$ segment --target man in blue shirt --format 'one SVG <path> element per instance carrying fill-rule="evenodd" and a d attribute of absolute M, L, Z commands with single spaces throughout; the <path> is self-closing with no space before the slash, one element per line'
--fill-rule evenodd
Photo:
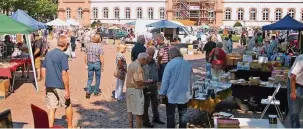
<path fill-rule="evenodd" d="M 192 78 L 192 68 L 191 64 L 187 61 L 184 60 L 180 50 L 174 47 L 169 50 L 169 55 L 171 59 L 171 60 L 167 65 L 164 71 L 164 73 L 161 85 L 160 91 L 160 95 L 162 95 L 167 96 L 168 102 L 167 107 L 166 105 L 167 123 L 167 128 L 175 128 L 175 110 L 176 106 L 177 106 L 179 114 L 179 128 L 186 128 L 187 122 L 187 114 L 186 116 L 187 108 L 187 104 L 190 99 L 191 80 Z"/>
<path fill-rule="evenodd" d="M 60 107 L 65 107 L 66 109 L 66 115 L 68 126 L 68 128 L 73 128 L 72 125 L 72 120 L 73 114 L 72 107 L 70 101 L 69 77 L 68 72 L 67 72 L 69 68 L 68 63 L 68 56 L 62 52 L 66 51 L 69 45 L 68 41 L 66 36 L 61 36 L 60 35 L 59 40 L 57 46 L 59 47 L 47 53 L 45 60 L 43 63 L 42 68 L 42 75 L 45 80 L 44 80 L 46 88 L 46 100 L 47 100 L 46 104 L 49 111 L 48 116 L 49 114 L 49 126 L 51 129 L 54 125 L 55 113 L 57 108 Z"/>

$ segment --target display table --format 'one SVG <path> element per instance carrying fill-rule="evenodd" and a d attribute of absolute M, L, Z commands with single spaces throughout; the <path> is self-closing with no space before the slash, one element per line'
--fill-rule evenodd
<path fill-rule="evenodd" d="M 239 79 L 246 79 L 244 80 L 248 81 L 250 77 L 261 77 L 259 78 L 263 81 L 268 81 L 268 78 L 271 77 L 271 73 L 272 75 L 271 71 L 269 72 L 265 72 L 257 70 L 237 70 L 235 73 L 236 78 Z"/>
<path fill-rule="evenodd" d="M 191 108 L 197 109 L 203 111 L 201 110 L 211 113 L 214 111 L 216 105 L 223 100 L 230 96 L 231 96 L 232 92 L 230 88 L 229 89 L 223 90 L 217 93 L 217 96 L 214 98 L 201 99 L 195 98 L 190 99 L 190 101 L 188 103 L 188 107 Z"/>
<path fill-rule="evenodd" d="M 240 128 L 285 128 L 283 124 L 281 123 L 279 119 L 277 119 L 277 124 L 269 124 L 269 120 L 267 119 L 261 119 L 245 118 L 232 118 L 234 119 L 238 119 L 240 123 Z M 218 128 L 217 118 L 214 118 L 214 127 L 217 128 Z"/>
<path fill-rule="evenodd" d="M 214 82 L 216 81 L 211 81 L 210 85 L 212 85 L 213 86 L 208 88 L 214 88 L 216 93 L 216 94 L 215 98 L 208 97 L 207 99 L 205 96 L 206 94 L 199 90 L 196 98 L 189 99 L 191 100 L 188 102 L 188 106 L 189 108 L 193 108 L 198 109 L 202 111 L 206 111 L 210 113 L 211 113 L 214 111 L 215 107 L 220 101 L 225 99 L 230 96 L 231 96 L 231 84 L 224 83 L 224 84 L 219 83 L 221 84 Z M 203 87 L 198 85 L 197 84 L 196 86 L 194 82 L 194 86 Z M 202 81 L 201 83 L 200 81 L 200 85 L 204 83 L 204 81 Z M 215 83 L 217 84 L 212 84 Z M 206 88 L 205 90 L 207 90 Z"/>
<path fill-rule="evenodd" d="M 258 107 L 263 106 L 265 107 L 267 105 L 262 105 L 261 103 L 261 99 L 267 98 L 273 94 L 276 88 L 275 87 L 267 86 L 246 85 L 241 84 L 232 84 L 231 88 L 233 97 L 241 100 L 241 101 L 245 100 L 249 100 L 252 98 L 258 106 Z M 282 86 L 276 96 L 277 101 L 278 100 L 280 100 L 281 104 L 280 107 L 282 111 L 286 112 L 288 111 L 287 92 L 287 88 L 284 86 Z M 274 113 L 275 111 L 275 109 L 272 110 Z M 242 103 L 237 103 L 240 104 L 244 104 Z M 263 107 L 262 109 L 264 109 Z M 271 109 L 270 111 L 271 112 Z"/>
<path fill-rule="evenodd" d="M 15 79 L 15 72 L 19 67 L 24 66 L 30 64 L 30 62 L 31 62 L 29 58 L 22 58 L 18 59 L 14 59 L 10 60 L 8 64 L 10 65 L 7 67 L 0 67 L 0 77 L 6 77 L 12 79 L 12 83 L 11 86 L 10 91 L 13 92 L 13 90 Z"/>

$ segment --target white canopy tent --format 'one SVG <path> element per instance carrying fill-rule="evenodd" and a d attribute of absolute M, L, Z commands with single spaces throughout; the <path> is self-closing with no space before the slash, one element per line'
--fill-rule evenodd
<path fill-rule="evenodd" d="M 65 21 L 61 20 L 58 18 L 54 20 L 47 23 L 46 24 L 50 26 L 69 26 Z"/>
<path fill-rule="evenodd" d="M 71 25 L 78 26 L 81 24 L 74 19 L 69 19 L 65 22 L 70 26 Z"/>

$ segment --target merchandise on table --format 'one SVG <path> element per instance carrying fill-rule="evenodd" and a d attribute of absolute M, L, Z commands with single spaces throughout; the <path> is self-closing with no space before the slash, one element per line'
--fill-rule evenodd
<path fill-rule="evenodd" d="M 227 65 L 232 66 L 236 66 L 238 62 L 242 61 L 242 56 L 238 53 L 229 53 L 231 54 L 227 54 L 226 57 L 227 61 Z"/>

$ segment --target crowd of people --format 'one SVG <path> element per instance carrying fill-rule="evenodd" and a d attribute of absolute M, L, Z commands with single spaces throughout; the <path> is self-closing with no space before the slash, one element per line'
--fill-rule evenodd
<path fill-rule="evenodd" d="M 167 127 L 175 127 L 174 114 L 175 108 L 178 108 L 180 120 L 180 127 L 185 128 L 187 123 L 187 118 L 186 113 L 187 107 L 186 105 L 189 100 L 189 93 L 190 93 L 192 69 L 190 63 L 184 60 L 179 49 L 172 47 L 165 43 L 164 37 L 160 36 L 153 40 L 153 43 L 147 41 L 146 36 L 141 35 L 137 37 L 137 42 L 134 46 L 131 52 L 131 61 L 128 66 L 124 54 L 126 51 L 126 46 L 123 42 L 117 45 L 116 65 L 116 69 L 112 76 L 116 78 L 116 84 L 115 91 L 112 97 L 117 101 L 126 101 L 129 123 L 129 127 L 134 127 L 133 122 L 133 115 L 135 116 L 136 126 L 138 128 L 142 127 L 142 124 L 147 127 L 152 127 L 154 126 L 149 119 L 148 109 L 151 105 L 153 112 L 153 123 L 164 124 L 164 122 L 160 120 L 158 108 L 160 98 L 165 98 L 162 96 L 167 96 L 166 99 L 169 106 L 167 106 L 167 118 L 168 116 Z M 50 111 L 49 119 L 50 127 L 53 127 L 55 112 L 57 108 L 61 106 L 66 108 L 66 112 L 68 127 L 73 127 L 72 122 L 72 107 L 70 103 L 70 91 L 68 77 L 68 57 L 75 57 L 71 54 L 73 46 L 75 32 L 79 32 L 79 28 L 72 30 L 62 30 L 57 34 L 58 41 L 57 48 L 51 51 L 47 54 L 42 66 L 42 76 L 45 82 L 46 90 L 47 106 Z M 104 71 L 104 56 L 103 48 L 100 44 L 102 41 L 100 34 L 95 32 L 89 31 L 85 29 L 81 35 L 80 42 L 85 41 L 85 65 L 87 66 L 88 76 L 86 91 L 86 98 L 89 99 L 93 93 L 96 97 L 101 94 L 100 86 L 101 72 Z M 122 97 L 123 88 L 126 84 L 126 95 Z M 92 82 L 95 78 L 95 85 L 92 87 Z M 175 98 L 177 94 L 181 97 Z"/>
<path fill-rule="evenodd" d="M 190 63 L 184 59 L 179 49 L 171 46 L 166 42 L 163 34 L 151 40 L 144 35 L 138 35 L 136 43 L 132 49 L 131 54 L 131 62 L 127 62 L 125 55 L 127 46 L 123 42 L 117 44 L 116 65 L 116 69 L 113 73 L 116 83 L 113 99 L 118 102 L 126 100 L 126 104 L 128 115 L 128 122 L 130 128 L 136 127 L 141 129 L 142 125 L 149 127 L 155 127 L 152 123 L 165 124 L 160 118 L 158 109 L 159 101 L 166 104 L 167 128 L 174 128 L 176 124 L 175 121 L 175 110 L 177 107 L 179 114 L 179 128 L 186 128 L 187 124 L 187 104 L 190 100 L 191 84 L 193 71 Z M 81 28 L 76 27 L 71 29 L 54 29 L 53 33 L 58 40 L 57 47 L 51 51 L 48 51 L 49 47 L 47 39 L 48 32 L 38 31 L 32 35 L 32 43 L 35 66 L 38 81 L 43 80 L 46 88 L 46 104 L 49 111 L 49 123 L 50 127 L 54 126 L 55 113 L 57 108 L 61 107 L 65 107 L 68 126 L 70 128 L 74 127 L 72 123 L 73 111 L 70 96 L 69 76 L 68 72 L 69 68 L 68 61 L 76 57 L 75 51 L 77 42 L 81 44 L 81 49 L 84 49 L 85 55 L 84 61 L 88 74 L 85 99 L 89 99 L 93 95 L 98 96 L 103 92 L 99 89 L 101 81 L 101 74 L 105 69 L 104 51 L 101 43 L 104 42 L 101 35 L 97 29 Z M 233 53 L 233 45 L 232 34 L 227 35 L 224 39 L 215 31 L 208 34 L 198 33 L 201 35 L 198 39 L 202 52 L 206 54 L 205 58 L 207 62 L 207 66 L 211 66 L 211 74 L 213 79 L 217 79 L 223 74 L 223 70 L 226 65 L 226 54 Z M 275 36 L 268 34 L 264 37 L 259 31 L 250 29 L 241 34 L 240 44 L 245 48 L 245 52 L 250 51 L 270 57 L 278 51 L 278 47 L 281 41 Z M 291 89 L 290 96 L 290 100 L 296 100 L 300 92 L 295 90 L 295 85 L 301 85 L 299 80 L 301 76 L 301 66 L 297 66 L 302 59 L 299 55 L 291 71 L 289 88 Z M 29 53 L 24 47 L 26 37 L 18 35 L 14 44 L 10 36 L 5 36 L 5 41 L 2 43 L 10 49 L 5 53 L 13 56 L 14 48 L 18 48 L 24 53 Z M 151 123 L 149 119 L 148 108 L 152 107 L 153 118 Z M 292 114 L 294 124 L 297 124 L 298 115 Z M 124 85 L 126 85 L 126 95 L 122 96 Z M 132 31 L 129 36 L 133 39 L 134 35 Z M 301 109 L 298 104 L 294 108 Z M 134 118 L 136 122 L 135 127 L 133 123 Z M 96 84 L 91 85 L 94 79 Z M 300 112 L 294 109 L 296 113 Z"/>

